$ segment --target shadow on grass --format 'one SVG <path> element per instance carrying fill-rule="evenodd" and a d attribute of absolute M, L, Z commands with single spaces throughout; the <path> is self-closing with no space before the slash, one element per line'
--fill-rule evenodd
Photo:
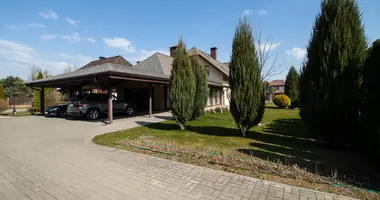
<path fill-rule="evenodd" d="M 330 177 L 333 176 L 347 183 L 361 187 L 371 189 L 380 190 L 380 184 L 378 163 L 362 156 L 357 153 L 352 149 L 333 149 L 328 146 L 322 141 L 310 134 L 307 128 L 304 124 L 301 119 L 295 118 L 288 119 L 278 119 L 267 125 L 260 131 L 251 130 L 247 133 L 247 137 L 253 141 L 245 148 L 235 149 L 239 152 L 253 157 L 272 162 L 290 165 L 296 165 L 310 172 Z M 200 126 L 188 125 L 187 130 L 200 134 L 224 137 L 240 137 L 240 132 L 235 128 L 211 126 L 206 125 Z M 179 126 L 174 123 L 165 123 L 147 124 L 143 122 L 136 122 L 141 125 L 147 125 L 149 128 L 166 131 L 171 130 L 179 130 Z"/>
<path fill-rule="evenodd" d="M 331 148 L 322 141 L 311 135 L 301 119 L 278 119 L 267 125 L 264 129 L 265 134 L 255 134 L 251 136 L 257 141 L 250 143 L 249 148 L 238 149 L 239 152 L 273 162 L 293 165 L 296 164 L 300 167 L 305 169 L 310 172 L 319 174 L 325 176 L 335 177 L 347 183 L 355 185 L 359 187 L 378 190 L 380 189 L 379 169 L 376 161 L 366 158 L 349 148 L 343 149 L 337 149 Z"/>

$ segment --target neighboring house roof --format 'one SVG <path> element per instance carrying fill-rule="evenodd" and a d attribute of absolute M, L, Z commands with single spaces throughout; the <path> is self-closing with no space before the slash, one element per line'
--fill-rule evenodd
<path fill-rule="evenodd" d="M 127 66 L 131 66 L 133 65 L 126 60 L 126 59 L 119 55 L 117 56 L 110 57 L 108 58 L 102 57 L 98 60 L 91 61 L 91 62 L 80 68 L 81 69 L 82 69 L 99 65 L 107 63 L 118 64 Z"/>
<path fill-rule="evenodd" d="M 285 85 L 285 81 L 283 80 L 274 80 L 270 82 L 270 85 L 273 86 L 284 86 Z"/>
<path fill-rule="evenodd" d="M 196 55 L 200 56 L 211 64 L 217 69 L 223 73 L 224 74 L 228 76 L 229 74 L 229 67 L 223 63 L 220 62 L 213 58 L 208 54 L 200 50 L 195 47 L 192 48 L 188 50 L 188 51 L 190 55 Z"/>

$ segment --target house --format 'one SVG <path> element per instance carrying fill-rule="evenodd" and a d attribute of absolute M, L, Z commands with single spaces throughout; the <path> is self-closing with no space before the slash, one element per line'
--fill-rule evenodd
<path fill-rule="evenodd" d="M 121 56 L 108 57 L 101 57 L 97 60 L 93 61 L 79 69 L 75 71 L 25 83 L 31 87 L 52 87 L 61 88 L 64 92 L 66 100 L 76 95 L 88 93 L 108 93 L 109 115 L 109 120 L 112 124 L 112 95 L 117 96 L 118 99 L 135 102 L 140 110 L 149 110 L 150 116 L 153 110 L 164 110 L 169 108 L 168 87 L 171 73 L 173 58 L 177 47 L 173 45 L 170 49 L 170 55 L 166 55 L 158 52 L 139 62 L 134 66 Z M 211 47 L 209 54 L 194 47 L 188 50 L 189 55 L 196 55 L 204 66 L 208 75 L 208 82 L 209 94 L 206 109 L 222 107 L 229 105 L 229 87 L 228 80 L 229 66 L 217 60 L 217 47 Z M 41 96 L 43 96 L 43 90 L 41 90 Z M 40 103 L 43 105 L 43 98 Z"/>
<path fill-rule="evenodd" d="M 271 80 L 273 81 L 269 82 L 270 90 L 271 91 L 267 92 L 266 99 L 268 101 L 272 101 L 275 94 L 281 94 L 285 92 L 285 81 L 283 80 Z"/>

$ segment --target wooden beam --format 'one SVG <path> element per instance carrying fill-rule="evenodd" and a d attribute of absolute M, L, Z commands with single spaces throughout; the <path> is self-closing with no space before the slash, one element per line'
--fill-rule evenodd
<path fill-rule="evenodd" d="M 152 80 L 148 79 L 132 78 L 129 77 L 115 76 L 109 76 L 109 78 L 114 79 L 120 79 L 124 80 L 137 81 L 143 82 L 156 83 L 169 83 L 169 81 Z"/>
<path fill-rule="evenodd" d="M 152 116 L 152 85 L 150 82 L 149 87 L 149 118 L 153 117 Z"/>
<path fill-rule="evenodd" d="M 113 122 L 113 107 L 112 103 L 113 105 L 112 98 L 112 87 L 109 87 L 108 90 L 108 124 L 112 124 Z"/>
<path fill-rule="evenodd" d="M 41 87 L 40 94 L 40 111 L 43 116 L 45 115 L 44 98 L 44 94 L 45 96 L 44 91 L 44 87 Z"/>

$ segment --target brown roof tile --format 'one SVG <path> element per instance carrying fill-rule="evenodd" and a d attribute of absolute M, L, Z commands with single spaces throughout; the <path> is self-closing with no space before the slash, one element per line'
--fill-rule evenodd
<path fill-rule="evenodd" d="M 92 61 L 86 65 L 80 68 L 81 69 L 88 68 L 94 66 L 103 64 L 108 63 L 124 65 L 128 66 L 132 66 L 133 65 L 126 60 L 126 59 L 119 55 L 117 56 L 110 57 L 108 58 L 104 58 L 97 60 Z"/>
<path fill-rule="evenodd" d="M 274 80 L 270 82 L 270 85 L 273 86 L 284 86 L 285 85 L 285 81 L 283 80 Z"/>

